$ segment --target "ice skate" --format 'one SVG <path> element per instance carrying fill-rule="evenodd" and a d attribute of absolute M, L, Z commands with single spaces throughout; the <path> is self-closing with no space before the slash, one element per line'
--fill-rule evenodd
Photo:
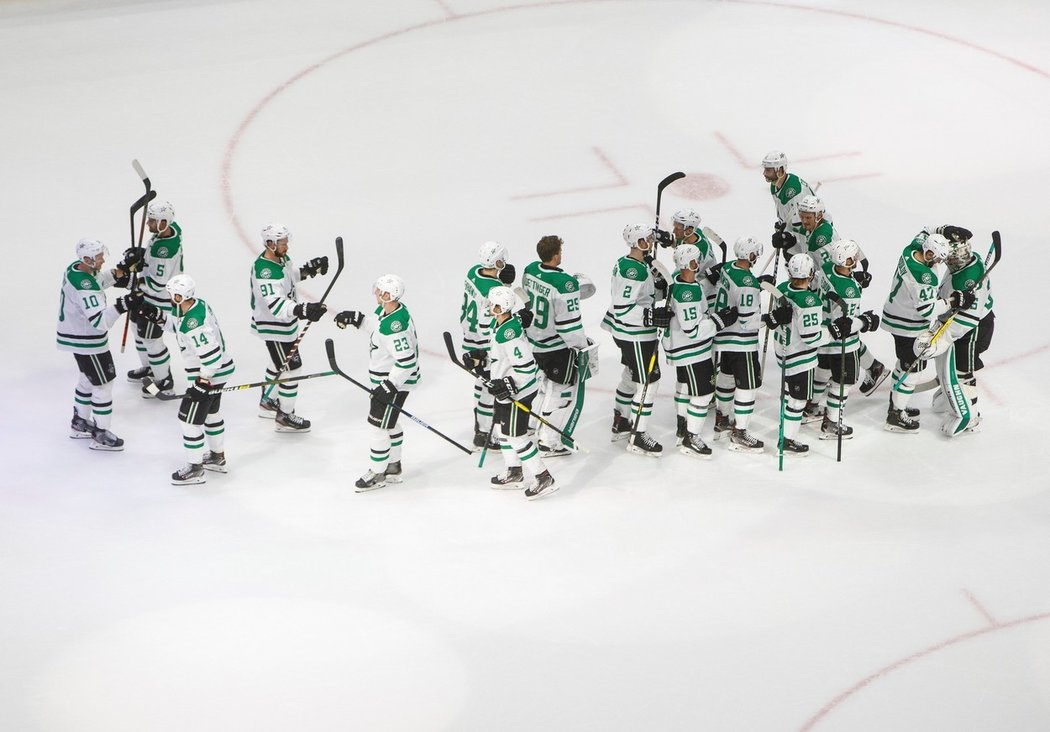
<path fill-rule="evenodd" d="M 918 421 L 910 417 L 905 410 L 896 409 L 891 405 L 888 410 L 887 418 L 884 427 L 887 431 L 911 434 L 917 432 L 920 426 Z"/>
<path fill-rule="evenodd" d="M 710 459 L 712 456 L 712 449 L 703 441 L 699 435 L 687 433 L 679 448 L 680 452 L 691 457 L 702 459 Z"/>
<path fill-rule="evenodd" d="M 387 466 L 384 472 L 384 478 L 387 483 L 402 483 L 402 472 L 401 461 L 396 461 L 388 462 Z"/>
<path fill-rule="evenodd" d="M 820 437 L 821 440 L 836 440 L 839 436 L 839 425 L 837 421 L 833 421 L 825 415 L 822 423 Z M 842 423 L 841 428 L 841 435 L 843 440 L 853 439 L 853 428 Z"/>
<path fill-rule="evenodd" d="M 753 453 L 759 453 L 764 451 L 764 443 L 749 433 L 746 429 L 740 428 L 733 428 L 730 438 L 729 449 L 733 451 Z"/>
<path fill-rule="evenodd" d="M 563 445 L 548 446 L 542 443 L 538 445 L 539 455 L 544 458 L 552 458 L 571 456 L 574 452 Z"/>
<path fill-rule="evenodd" d="M 385 487 L 386 483 L 386 477 L 385 473 L 376 473 L 370 470 L 360 478 L 355 481 L 355 492 L 361 493 L 370 491 Z"/>
<path fill-rule="evenodd" d="M 506 472 L 496 475 L 490 479 L 491 487 L 498 490 L 519 490 L 523 487 L 524 479 L 521 466 L 509 467 Z"/>
<path fill-rule="evenodd" d="M 189 464 L 184 467 L 174 472 L 171 477 L 171 481 L 173 485 L 180 485 L 201 484 L 206 482 L 206 478 L 204 468 L 201 464 Z"/>
<path fill-rule="evenodd" d="M 151 368 L 147 366 L 145 366 L 127 371 L 127 380 L 131 382 L 139 382 L 144 378 L 151 375 Z"/>
<path fill-rule="evenodd" d="M 275 431 L 280 432 L 305 433 L 310 431 L 311 423 L 309 420 L 302 418 L 295 414 L 278 411 L 275 420 Z"/>
<path fill-rule="evenodd" d="M 279 403 L 276 399 L 269 398 L 260 400 L 258 417 L 266 419 L 274 419 L 280 411 Z"/>
<path fill-rule="evenodd" d="M 204 469 L 220 473 L 228 473 L 227 464 L 224 453 L 208 451 L 204 456 L 202 462 Z"/>
<path fill-rule="evenodd" d="M 633 434 L 628 440 L 627 451 L 633 453 L 651 457 L 660 457 L 662 453 L 662 445 L 645 432 Z"/>
<path fill-rule="evenodd" d="M 488 441 L 489 434 L 487 432 L 476 430 L 474 436 L 472 444 L 472 452 L 478 452 L 484 449 Z"/>
<path fill-rule="evenodd" d="M 783 451 L 785 455 L 795 457 L 806 457 L 809 453 L 809 446 L 794 440 L 787 438 L 783 438 Z"/>
<path fill-rule="evenodd" d="M 687 421 L 685 417 L 678 415 L 676 421 L 676 446 L 681 446 L 689 435 L 687 428 Z"/>
<path fill-rule="evenodd" d="M 631 422 L 618 412 L 614 410 L 614 416 L 611 431 L 611 441 L 615 442 L 623 439 L 629 436 L 632 427 Z"/>
<path fill-rule="evenodd" d="M 805 408 L 802 419 L 802 424 L 808 424 L 823 420 L 826 411 L 824 407 L 815 402 L 808 402 Z"/>
<path fill-rule="evenodd" d="M 97 429 L 93 420 L 88 420 L 81 417 L 74 411 L 73 417 L 71 423 L 71 427 L 70 438 L 75 439 L 88 439 L 93 437 Z"/>
<path fill-rule="evenodd" d="M 876 360 L 866 374 L 864 379 L 858 390 L 865 396 L 873 392 L 889 375 L 889 370 L 880 362 Z"/>
<path fill-rule="evenodd" d="M 147 399 L 155 399 L 159 396 L 174 397 L 174 383 L 173 378 L 169 373 L 168 377 L 160 381 L 153 382 L 148 386 L 144 384 L 141 391 L 142 398 Z"/>
<path fill-rule="evenodd" d="M 109 451 L 122 451 L 124 448 L 124 441 L 109 430 L 96 428 L 89 446 L 92 450 Z"/>
<path fill-rule="evenodd" d="M 533 484 L 525 490 L 525 497 L 529 500 L 534 500 L 545 496 L 557 491 L 560 488 L 547 470 L 537 475 Z"/>
<path fill-rule="evenodd" d="M 716 411 L 716 415 L 714 429 L 714 439 L 718 440 L 724 435 L 732 432 L 734 427 L 733 423 L 729 416 Z"/>

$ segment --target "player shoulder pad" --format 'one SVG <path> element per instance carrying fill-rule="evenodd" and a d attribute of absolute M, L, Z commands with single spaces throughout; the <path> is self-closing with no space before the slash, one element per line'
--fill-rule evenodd
<path fill-rule="evenodd" d="M 793 198 L 802 192 L 802 182 L 796 174 L 789 173 L 786 177 L 786 179 L 781 191 L 783 198 L 785 202 Z"/>
<path fill-rule="evenodd" d="M 618 263 L 618 269 L 620 276 L 626 279 L 638 281 L 644 281 L 648 276 L 648 269 L 644 263 L 626 256 L 620 259 Z"/>
<path fill-rule="evenodd" d="M 672 286 L 672 296 L 675 301 L 685 303 L 698 301 L 703 298 L 702 292 L 698 283 L 688 283 L 675 281 Z"/>
<path fill-rule="evenodd" d="M 80 262 L 75 262 L 67 269 L 67 278 L 71 285 L 77 290 L 89 291 L 92 290 L 99 291 L 101 288 L 96 278 L 92 275 L 76 269 L 76 265 Z"/>
<path fill-rule="evenodd" d="M 549 280 L 561 294 L 576 295 L 580 292 L 580 284 L 576 277 L 568 273 L 562 272 L 550 272 L 548 275 Z"/>
<path fill-rule="evenodd" d="M 523 333 L 521 322 L 516 316 L 513 316 L 501 325 L 494 325 L 494 338 L 497 343 L 504 343 L 522 337 Z"/>
<path fill-rule="evenodd" d="M 407 308 L 404 304 L 400 304 L 399 308 L 393 312 L 387 315 L 381 315 L 381 307 L 378 314 L 379 318 L 379 332 L 385 336 L 398 335 L 408 330 L 411 323 L 411 317 Z"/>
<path fill-rule="evenodd" d="M 207 315 L 207 309 L 204 301 L 198 299 L 186 314 L 182 317 L 179 329 L 181 333 L 188 333 L 201 327 L 205 323 Z"/>
<path fill-rule="evenodd" d="M 260 255 L 255 261 L 253 273 L 256 278 L 262 280 L 281 280 L 284 276 L 284 269 L 282 264 L 273 262 Z"/>

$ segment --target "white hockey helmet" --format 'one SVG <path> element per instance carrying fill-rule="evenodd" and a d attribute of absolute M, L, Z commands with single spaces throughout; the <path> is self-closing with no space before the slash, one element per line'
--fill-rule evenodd
<path fill-rule="evenodd" d="M 166 289 L 170 299 L 174 300 L 177 295 L 184 301 L 195 297 L 195 282 L 188 274 L 180 274 L 171 278 L 166 285 Z"/>
<path fill-rule="evenodd" d="M 802 198 L 799 204 L 798 209 L 800 213 L 812 213 L 820 215 L 825 213 L 826 209 L 822 199 L 816 196 L 810 195 Z"/>
<path fill-rule="evenodd" d="M 76 252 L 78 257 L 82 260 L 86 258 L 94 259 L 100 254 L 108 254 L 107 248 L 98 240 L 86 238 L 81 238 L 76 245 Z"/>
<path fill-rule="evenodd" d="M 498 306 L 502 313 L 512 313 L 517 303 L 517 297 L 511 288 L 503 286 L 498 286 L 491 289 L 488 294 L 489 309 L 491 311 Z"/>
<path fill-rule="evenodd" d="M 762 160 L 761 164 L 763 168 L 771 169 L 786 168 L 788 162 L 785 154 L 778 150 L 773 150 L 766 154 Z"/>
<path fill-rule="evenodd" d="M 271 223 L 262 229 L 261 234 L 262 241 L 264 245 L 275 244 L 282 239 L 286 239 L 290 237 L 290 231 L 284 225 L 277 223 Z"/>
<path fill-rule="evenodd" d="M 385 274 L 376 279 L 374 286 L 374 290 L 382 296 L 387 294 L 388 298 L 380 298 L 387 302 L 399 301 L 405 292 L 405 288 L 403 280 L 398 276 L 394 274 Z"/>
<path fill-rule="evenodd" d="M 829 252 L 831 260 L 835 265 L 845 267 L 847 266 L 846 261 L 852 259 L 855 266 L 859 253 L 859 246 L 856 241 L 849 239 L 842 239 L 831 243 Z"/>
<path fill-rule="evenodd" d="M 927 254 L 931 252 L 934 256 L 934 262 L 944 262 L 951 252 L 951 247 L 947 239 L 942 235 L 934 233 L 929 235 L 923 243 L 922 248 L 923 252 Z"/>
<path fill-rule="evenodd" d="M 963 241 L 953 241 L 949 243 L 951 250 L 945 261 L 948 267 L 951 272 L 958 272 L 965 268 L 969 263 L 972 257 L 972 248 L 968 239 Z"/>
<path fill-rule="evenodd" d="M 638 246 L 638 241 L 644 239 L 648 240 L 652 235 L 652 228 L 644 224 L 628 224 L 623 231 L 623 237 L 626 244 L 633 248 Z"/>
<path fill-rule="evenodd" d="M 683 228 L 690 227 L 696 229 L 700 227 L 701 223 L 701 217 L 692 209 L 684 209 L 676 211 L 673 215 L 672 220 L 676 223 L 682 224 Z"/>
<path fill-rule="evenodd" d="M 673 258 L 676 267 L 680 270 L 690 269 L 695 272 L 699 269 L 700 252 L 699 248 L 693 244 L 683 244 L 674 249 Z M 695 268 L 690 266 L 694 262 L 698 263 Z"/>
<path fill-rule="evenodd" d="M 739 259 L 746 259 L 753 262 L 763 253 L 763 243 L 750 236 L 742 236 L 735 241 L 733 250 L 735 256 Z"/>
<path fill-rule="evenodd" d="M 811 278 L 814 270 L 814 263 L 809 254 L 801 253 L 793 255 L 788 261 L 787 269 L 789 277 L 793 279 L 807 279 Z"/>
<path fill-rule="evenodd" d="M 159 222 L 163 220 L 169 223 L 174 220 L 175 214 L 173 207 L 169 202 L 156 200 L 147 205 L 147 218 L 155 220 Z"/>
<path fill-rule="evenodd" d="M 508 254 L 507 247 L 496 241 L 487 241 L 480 246 L 478 256 L 478 260 L 481 265 L 486 268 L 491 268 L 502 269 L 507 262 Z M 498 263 L 503 265 L 497 266 Z"/>

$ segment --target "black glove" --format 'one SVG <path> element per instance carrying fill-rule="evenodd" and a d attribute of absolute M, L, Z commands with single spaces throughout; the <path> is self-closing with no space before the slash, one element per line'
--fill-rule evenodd
<path fill-rule="evenodd" d="M 668 307 L 657 307 L 655 308 L 646 308 L 643 312 L 643 325 L 647 327 L 667 328 L 673 315 L 672 310 Z"/>
<path fill-rule="evenodd" d="M 953 291 L 949 299 L 949 304 L 952 309 L 959 310 L 966 310 L 972 307 L 976 301 L 976 294 L 971 290 Z"/>
<path fill-rule="evenodd" d="M 861 313 L 858 317 L 861 322 L 859 332 L 866 332 L 876 330 L 880 324 L 880 317 L 871 310 Z"/>
<path fill-rule="evenodd" d="M 488 362 L 488 352 L 482 349 L 476 349 L 465 352 L 462 357 L 463 364 L 470 370 L 476 373 L 485 367 Z"/>
<path fill-rule="evenodd" d="M 143 321 L 154 323 L 159 325 L 163 323 L 165 319 L 164 314 L 155 306 L 150 303 L 142 302 L 135 311 L 135 316 L 134 318 L 136 322 Z"/>
<path fill-rule="evenodd" d="M 317 276 L 318 274 L 323 275 L 327 274 L 328 268 L 328 260 L 327 256 L 312 258 L 300 268 L 300 273 L 301 279 Z"/>
<path fill-rule="evenodd" d="M 117 267 L 126 273 L 139 272 L 143 267 L 145 256 L 143 248 L 133 247 L 124 251 L 123 258 Z"/>
<path fill-rule="evenodd" d="M 327 310 L 327 306 L 322 303 L 302 303 L 297 305 L 293 309 L 293 314 L 300 319 L 305 319 L 314 322 L 318 321 L 324 314 Z"/>
<path fill-rule="evenodd" d="M 654 268 L 650 270 L 653 278 L 654 286 L 658 293 L 658 299 L 663 299 L 666 295 L 668 284 L 660 272 Z"/>
<path fill-rule="evenodd" d="M 861 270 L 857 270 L 851 274 L 854 279 L 862 289 L 867 288 L 870 284 L 872 278 L 869 272 Z"/>
<path fill-rule="evenodd" d="M 837 341 L 842 341 L 852 333 L 853 321 L 851 317 L 843 315 L 829 323 L 828 328 L 830 334 L 833 339 Z"/>
<path fill-rule="evenodd" d="M 739 313 L 737 308 L 734 306 L 721 309 L 710 316 L 718 330 L 720 331 L 733 324 L 738 320 Z"/>
<path fill-rule="evenodd" d="M 715 284 L 718 282 L 723 265 L 723 263 L 716 263 L 710 267 L 705 276 L 711 284 Z"/>
<path fill-rule="evenodd" d="M 516 270 L 513 264 L 506 263 L 503 268 L 499 271 L 498 276 L 499 280 L 505 285 L 510 285 L 515 281 Z"/>
<path fill-rule="evenodd" d="M 334 319 L 336 324 L 339 328 L 344 329 L 349 326 L 359 329 L 366 317 L 365 313 L 359 311 L 347 310 L 337 314 Z"/>
<path fill-rule="evenodd" d="M 513 400 L 513 394 L 516 388 L 513 378 L 508 376 L 490 381 L 489 389 L 495 399 L 504 402 L 509 402 Z"/>
<path fill-rule="evenodd" d="M 533 312 L 527 308 L 522 308 L 513 314 L 518 317 L 523 327 L 524 328 L 528 328 L 532 325 L 534 318 Z"/>
<path fill-rule="evenodd" d="M 654 229 L 654 236 L 657 243 L 662 247 L 673 247 L 675 242 L 673 234 L 671 232 L 657 228 L 658 229 Z"/>
<path fill-rule="evenodd" d="M 792 317 L 792 309 L 790 303 L 784 302 L 783 304 L 775 308 L 768 314 L 762 316 L 763 323 L 770 328 L 775 328 L 779 326 L 790 322 Z"/>
<path fill-rule="evenodd" d="M 796 237 L 790 232 L 782 229 L 774 232 L 771 238 L 772 246 L 776 249 L 785 250 L 795 245 L 796 243 Z"/>
<path fill-rule="evenodd" d="M 941 234 L 950 241 L 955 242 L 967 241 L 972 238 L 973 234 L 968 230 L 962 227 L 951 225 L 945 225 L 937 228 L 937 233 Z"/>
<path fill-rule="evenodd" d="M 211 385 L 206 379 L 197 378 L 194 382 L 187 390 L 184 396 L 191 401 L 199 403 L 203 401 L 209 396 Z"/>
<path fill-rule="evenodd" d="M 768 274 L 764 274 L 758 277 L 758 281 L 761 286 L 761 283 L 768 283 L 769 285 L 776 286 L 776 281 L 773 275 Z"/>
<path fill-rule="evenodd" d="M 372 397 L 384 403 L 389 403 L 396 396 L 398 389 L 389 379 L 385 379 L 371 390 Z"/>
<path fill-rule="evenodd" d="M 136 290 L 116 299 L 114 305 L 118 313 L 135 312 L 143 304 L 144 297 L 141 291 Z"/>

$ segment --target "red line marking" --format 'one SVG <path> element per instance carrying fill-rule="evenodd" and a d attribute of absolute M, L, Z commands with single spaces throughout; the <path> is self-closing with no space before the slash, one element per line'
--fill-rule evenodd
<path fill-rule="evenodd" d="M 994 617 L 975 597 L 970 591 L 964 588 L 962 592 L 967 599 L 978 611 L 985 619 L 991 627 L 999 627 L 999 623 Z"/>
<path fill-rule="evenodd" d="M 450 19 L 457 18 L 458 14 L 443 0 L 434 0 L 441 8 L 446 14 L 446 17 Z"/>
<path fill-rule="evenodd" d="M 629 184 L 628 180 L 598 147 L 593 147 L 592 150 L 618 180 L 614 183 L 578 187 L 553 191 L 518 195 L 512 196 L 510 200 L 521 200 L 535 198 L 557 196 L 565 194 L 611 189 L 623 187 Z"/>
<path fill-rule="evenodd" d="M 733 156 L 741 166 L 746 169 L 751 169 L 755 167 L 728 139 L 725 135 L 718 131 L 714 131 L 714 135 Z"/>
<path fill-rule="evenodd" d="M 599 209 L 595 209 L 570 213 L 552 215 L 528 219 L 531 221 L 541 221 L 568 218 L 577 217 L 623 210 L 639 208 L 649 211 L 652 210 L 648 206 L 641 204 L 628 205 Z"/>

